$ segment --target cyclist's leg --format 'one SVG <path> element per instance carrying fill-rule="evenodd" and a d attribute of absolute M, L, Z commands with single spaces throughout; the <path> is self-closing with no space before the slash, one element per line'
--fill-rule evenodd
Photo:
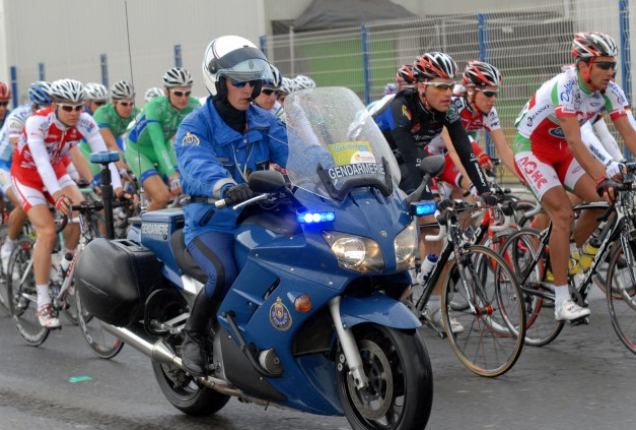
<path fill-rule="evenodd" d="M 581 248 L 585 242 L 597 228 L 600 222 L 595 219 L 603 212 L 603 209 L 595 210 L 587 209 L 581 214 L 574 228 L 574 237 L 577 247 Z M 596 187 L 594 179 L 590 176 L 585 174 L 577 181 L 574 187 L 574 194 L 585 202 L 601 201 L 602 199 L 597 194 L 595 189 Z"/>
<path fill-rule="evenodd" d="M 139 151 L 133 151 L 132 146 L 126 149 L 126 156 L 129 161 L 129 165 L 134 174 L 139 180 L 151 201 L 147 208 L 148 211 L 156 210 L 165 208 L 169 199 L 169 193 L 168 188 L 159 175 L 159 173 L 156 169 L 155 164 L 149 156 Z"/>
<path fill-rule="evenodd" d="M 59 181 L 63 194 L 69 197 L 73 203 L 75 205 L 79 204 L 85 200 L 81 192 L 75 183 L 70 177 L 69 175 L 64 175 Z M 66 252 L 72 252 L 77 246 L 80 234 L 80 228 L 78 224 L 73 223 L 69 223 L 63 231 L 64 241 L 64 247 Z M 72 215 L 77 215 L 77 212 Z"/>
<path fill-rule="evenodd" d="M 22 207 L 19 200 L 14 191 L 12 187 L 9 187 L 6 192 L 6 194 L 10 201 L 14 204 L 14 208 L 9 216 L 8 238 L 12 240 L 17 240 L 20 232 L 24 226 L 27 220 L 27 216 Z"/>

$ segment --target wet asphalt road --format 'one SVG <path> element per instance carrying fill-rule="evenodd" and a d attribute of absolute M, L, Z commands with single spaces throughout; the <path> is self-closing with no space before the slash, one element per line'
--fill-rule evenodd
<path fill-rule="evenodd" d="M 163 397 L 155 381 L 148 359 L 128 346 L 112 361 L 95 358 L 85 344 L 78 328 L 65 321 L 63 330 L 54 332 L 42 347 L 35 348 L 23 345 L 8 317 L 3 314 L 0 318 L 0 430 L 44 429 L 49 430 L 94 429 L 124 430 L 149 429 L 157 430 L 202 429 L 236 430 L 251 429 L 350 429 L 346 419 L 341 417 L 322 417 L 243 404 L 233 399 L 216 416 L 203 418 L 187 417 L 171 406 Z M 446 341 L 435 337 L 428 328 L 422 330 L 434 369 L 435 387 L 434 405 L 428 428 L 438 430 L 470 429 L 569 430 L 605 429 L 628 430 L 636 429 L 636 357 L 620 344 L 610 324 L 603 298 L 591 300 L 592 320 L 590 326 L 566 327 L 556 341 L 543 348 L 526 347 L 514 368 L 504 376 L 491 380 L 475 376 L 460 364 Z M 92 380 L 73 384 L 67 380 L 74 376 L 90 376 Z"/>

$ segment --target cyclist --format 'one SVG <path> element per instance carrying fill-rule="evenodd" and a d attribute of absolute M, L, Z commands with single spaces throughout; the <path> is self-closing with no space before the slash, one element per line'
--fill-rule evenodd
<path fill-rule="evenodd" d="M 178 171 L 176 157 L 171 140 L 174 136 L 181 121 L 201 103 L 195 98 L 190 96 L 193 83 L 190 73 L 182 68 L 176 67 L 168 70 L 163 77 L 166 96 L 153 98 L 145 105 L 144 110 L 129 126 L 125 153 L 127 162 L 141 184 L 148 193 L 151 201 L 147 209 L 149 211 L 161 209 L 167 206 L 171 191 L 175 196 L 181 194 L 180 176 Z"/>
<path fill-rule="evenodd" d="M 107 103 L 108 97 L 108 89 L 104 85 L 97 83 L 88 83 L 85 87 L 85 105 L 84 107 L 85 111 L 91 115 L 93 115 L 96 110 Z"/>
<path fill-rule="evenodd" d="M 265 80 L 263 83 L 263 87 L 259 95 L 254 99 L 253 103 L 257 106 L 265 109 L 284 122 L 285 120 L 285 113 L 282 105 L 276 100 L 280 92 L 280 88 L 282 84 L 282 77 L 278 69 L 274 65 L 270 65 L 273 78 L 272 80 Z"/>
<path fill-rule="evenodd" d="M 156 97 L 164 96 L 164 91 L 162 88 L 156 87 L 151 87 L 145 92 L 144 99 L 147 104 L 151 99 L 152 99 Z"/>
<path fill-rule="evenodd" d="M 141 110 L 136 107 L 134 102 L 135 94 L 132 84 L 123 80 L 115 83 L 111 88 L 111 102 L 101 107 L 94 112 L 93 117 L 100 128 L 100 133 L 110 151 L 118 151 L 120 154 L 120 159 L 116 164 L 122 176 L 128 176 L 127 171 L 128 167 L 123 156 L 123 146 L 121 138 L 125 134 L 127 126 L 132 122 L 134 118 Z M 97 181 L 99 180 L 101 165 L 90 163 L 90 159 L 91 149 L 87 142 L 83 141 L 80 146 L 81 151 L 85 158 L 89 163 L 94 179 L 94 185 L 98 185 Z"/>
<path fill-rule="evenodd" d="M 596 32 L 576 33 L 572 45 L 572 52 L 577 67 L 560 74 L 542 85 L 531 99 L 527 111 L 522 113 L 518 125 L 514 146 L 516 167 L 551 219 L 553 226 L 549 242 L 551 263 L 555 286 L 555 319 L 560 320 L 574 320 L 588 316 L 591 312 L 571 301 L 567 283 L 569 252 L 569 238 L 573 220 L 573 211 L 571 205 L 563 205 L 567 200 L 565 186 L 585 201 L 599 201 L 599 196 L 607 200 L 615 197 L 614 185 L 608 178 L 610 174 L 602 163 L 593 158 L 581 138 L 580 125 L 595 117 L 602 109 L 606 110 L 632 153 L 636 151 L 636 132 L 631 126 L 621 102 L 617 85 L 611 81 L 616 65 L 617 48 L 613 39 L 605 34 Z M 598 225 L 595 213 L 589 212 L 581 215 L 574 232 L 575 245 L 580 248 Z"/>
<path fill-rule="evenodd" d="M 282 77 L 282 81 L 281 85 L 279 89 L 279 94 L 276 100 L 282 105 L 284 105 L 284 101 L 287 96 L 295 89 L 295 85 L 294 80 L 286 77 Z"/>
<path fill-rule="evenodd" d="M 227 204 L 231 206 L 248 199 L 254 195 L 246 183 L 250 172 L 269 169 L 269 160 L 282 166 L 286 165 L 288 151 L 286 129 L 281 121 L 268 112 L 253 106 L 250 102 L 257 97 L 264 81 L 272 79 L 271 69 L 264 54 L 251 42 L 239 36 L 223 36 L 212 41 L 206 49 L 203 64 L 204 82 L 210 94 L 204 106 L 187 117 L 180 126 L 174 143 L 182 176 L 184 192 L 191 196 L 193 202 L 185 207 L 185 242 L 189 251 L 208 277 L 206 285 L 196 298 L 184 330 L 185 334 L 182 353 L 184 367 L 191 373 L 198 376 L 205 374 L 202 348 L 207 336 L 206 330 L 218 304 L 237 276 L 237 269 L 233 255 L 234 235 L 238 213 L 231 210 L 215 211 L 215 207 L 203 202 L 197 202 L 195 198 L 225 198 Z"/>
<path fill-rule="evenodd" d="M 37 245 L 34 250 L 34 267 L 38 305 L 36 314 L 42 326 L 49 328 L 59 327 L 59 320 L 51 304 L 49 289 L 51 254 L 56 237 L 54 219 L 46 203 L 51 202 L 62 215 L 68 215 L 71 204 L 77 204 L 83 201 L 82 194 L 68 174 L 63 159 L 66 154 L 71 154 L 81 174 L 90 178 L 90 171 L 84 159 L 76 148 L 81 138 L 86 138 L 93 151 L 106 151 L 106 145 L 98 132 L 99 128 L 91 116 L 83 111 L 84 89 L 80 82 L 70 79 L 63 79 L 54 82 L 51 87 L 52 107 L 37 112 L 28 118 L 14 154 L 11 170 L 13 185 L 19 197 L 21 204 L 36 232 L 37 238 Z M 79 231 L 77 224 L 70 224 L 65 231 L 64 253 L 68 254 L 78 245 Z M 122 194 L 120 177 L 115 166 L 111 163 L 110 168 L 116 195 Z"/>
<path fill-rule="evenodd" d="M 396 154 L 402 173 L 401 189 L 408 193 L 419 187 L 422 177 L 418 169 L 419 162 L 426 155 L 425 147 L 446 128 L 462 163 L 475 186 L 478 194 L 486 194 L 490 191 L 485 177 L 472 150 L 471 144 L 458 112 L 452 106 L 452 91 L 458 76 L 457 66 L 453 59 L 445 53 L 431 52 L 417 58 L 414 65 L 418 80 L 416 88 L 407 88 L 396 95 L 394 99 L 375 115 L 376 122 Z M 420 249 L 422 261 L 426 260 L 426 253 L 440 254 L 442 244 L 438 242 L 427 242 L 421 234 L 422 242 Z M 431 296 L 428 309 L 437 325 L 441 320 L 439 291 Z M 463 327 L 457 321 L 451 321 L 451 328 L 455 333 L 463 331 Z M 422 224 L 435 223 L 435 218 L 431 215 L 420 218 Z M 432 200 L 434 195 L 428 190 L 421 198 Z"/>
<path fill-rule="evenodd" d="M 51 88 L 49 83 L 41 81 L 31 84 L 28 92 L 31 103 L 19 107 L 12 111 L 0 130 L 0 184 L 3 194 L 15 205 L 8 219 L 8 232 L 4 243 L 0 249 L 0 258 L 2 262 L 4 272 L 7 272 L 8 261 L 11 253 L 15 247 L 19 234 L 26 220 L 26 215 L 22 209 L 20 202 L 12 187 L 11 174 L 10 173 L 14 149 L 22 133 L 26 119 L 41 108 L 48 108 L 52 102 L 50 94 Z"/>
<path fill-rule="evenodd" d="M 452 99 L 453 109 L 459 114 L 462 124 L 469 135 L 477 133 L 483 129 L 487 130 L 504 164 L 516 175 L 516 170 L 514 166 L 514 155 L 507 143 L 496 110 L 495 105 L 502 80 L 499 70 L 491 64 L 479 61 L 469 61 L 463 73 L 464 94 L 455 94 Z M 445 155 L 446 163 L 444 171 L 439 178 L 454 187 L 474 191 L 474 186 L 468 179 L 456 153 L 452 141 L 444 131 L 440 136 L 436 137 L 427 147 L 428 153 L 435 155 Z M 482 167 L 488 169 L 493 167 L 491 159 L 485 151 L 471 138 L 472 148 Z"/>
<path fill-rule="evenodd" d="M 397 70 L 396 77 L 397 90 L 395 92 L 392 87 L 390 88 L 385 87 L 385 96 L 381 99 L 371 103 L 366 107 L 370 115 L 373 115 L 386 106 L 395 96 L 399 92 L 406 88 L 414 88 L 416 81 L 416 73 L 412 65 L 407 64 L 402 66 Z"/>
<path fill-rule="evenodd" d="M 6 84 L 0 81 L 0 127 L 2 127 L 9 114 L 9 110 L 8 107 L 12 94 L 10 87 Z"/>

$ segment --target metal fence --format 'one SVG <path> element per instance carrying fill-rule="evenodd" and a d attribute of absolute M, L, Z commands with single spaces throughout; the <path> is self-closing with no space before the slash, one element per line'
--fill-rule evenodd
<path fill-rule="evenodd" d="M 571 44 L 573 33 L 581 31 L 602 31 L 612 36 L 620 46 L 617 81 L 623 88 L 631 102 L 632 94 L 630 28 L 635 28 L 636 6 L 630 5 L 628 0 L 566 0 L 547 7 L 528 6 L 523 8 L 488 10 L 476 15 L 457 14 L 440 16 L 429 16 L 410 20 L 369 23 L 356 28 L 300 33 L 293 32 L 261 40 L 262 46 L 285 76 L 292 77 L 301 73 L 312 77 L 319 86 L 340 85 L 349 87 L 367 103 L 383 96 L 383 89 L 387 83 L 394 82 L 396 70 L 400 65 L 413 62 L 416 56 L 428 51 L 441 51 L 450 54 L 462 69 L 468 61 L 477 59 L 490 62 L 502 71 L 504 82 L 497 103 L 497 109 L 509 142 L 513 140 L 514 130 L 513 123 L 521 108 L 541 84 L 559 72 L 564 64 L 572 63 Z"/>

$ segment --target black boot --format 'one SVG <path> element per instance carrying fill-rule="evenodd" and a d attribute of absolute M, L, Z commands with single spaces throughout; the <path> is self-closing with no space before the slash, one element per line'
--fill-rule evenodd
<path fill-rule="evenodd" d="M 191 311 L 190 316 L 186 323 L 184 330 L 184 340 L 182 346 L 182 360 L 184 368 L 191 374 L 195 376 L 205 376 L 205 345 L 209 332 L 210 323 L 213 319 L 214 313 L 216 310 L 216 302 L 206 296 L 205 288 L 199 292 L 196 298 Z"/>

